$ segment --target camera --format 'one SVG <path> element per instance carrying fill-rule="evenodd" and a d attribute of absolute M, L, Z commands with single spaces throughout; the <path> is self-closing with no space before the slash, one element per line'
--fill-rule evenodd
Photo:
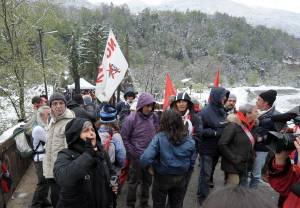
<path fill-rule="evenodd" d="M 273 131 L 269 131 L 266 139 L 264 142 L 269 149 L 277 153 L 278 153 L 284 150 L 287 151 L 292 151 L 295 149 L 294 142 L 297 136 L 300 136 L 300 134 L 286 133 L 282 133 Z"/>
<path fill-rule="evenodd" d="M 272 116 L 271 119 L 275 124 L 277 131 L 269 131 L 266 135 L 262 137 L 263 142 L 268 148 L 274 152 L 278 153 L 284 150 L 287 151 L 291 151 L 295 149 L 294 142 L 297 136 L 300 136 L 300 134 L 282 132 L 282 130 L 286 125 L 287 121 L 293 120 L 293 124 L 297 125 L 298 127 L 300 124 L 300 115 L 297 114 L 299 113 L 292 112 L 289 112 L 285 113 Z"/>
<path fill-rule="evenodd" d="M 118 182 L 119 180 L 118 176 L 111 176 L 110 179 L 110 185 L 113 186 L 118 186 Z"/>

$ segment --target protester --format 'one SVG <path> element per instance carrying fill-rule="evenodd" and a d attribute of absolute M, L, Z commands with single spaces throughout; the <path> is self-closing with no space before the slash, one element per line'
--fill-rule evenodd
<path fill-rule="evenodd" d="M 257 131 L 258 137 L 257 142 L 255 146 L 256 156 L 253 168 L 251 179 L 249 186 L 252 188 L 257 188 L 261 180 L 261 175 L 262 167 L 263 167 L 269 150 L 268 149 L 263 142 L 261 138 L 268 134 L 268 131 L 275 131 L 277 130 L 274 123 L 271 119 L 271 118 L 274 114 L 275 115 L 280 113 L 275 109 L 275 105 L 273 105 L 276 99 L 277 93 L 275 90 L 269 90 L 264 92 L 263 92 L 258 96 L 256 104 L 259 111 L 259 115 L 258 119 L 259 127 Z"/>
<path fill-rule="evenodd" d="M 38 109 L 37 116 L 37 125 L 33 128 L 32 132 L 34 155 L 34 165 L 36 170 L 37 178 L 37 184 L 33 197 L 31 207 L 34 208 L 41 208 L 49 206 L 51 206 L 51 203 L 47 200 L 49 188 L 48 182 L 47 181 L 43 175 L 42 163 L 45 152 L 44 146 L 47 139 L 45 128 L 48 124 L 48 120 L 50 112 L 50 107 L 48 106 L 43 106 Z"/>
<path fill-rule="evenodd" d="M 92 98 L 89 94 L 87 95 L 83 95 L 82 97 L 84 102 L 84 106 L 83 106 L 86 111 L 91 115 L 97 119 L 99 115 L 98 115 L 100 111 L 99 109 L 99 105 L 98 105 L 94 103 L 93 102 Z"/>
<path fill-rule="evenodd" d="M 272 202 L 272 201 L 267 198 L 264 192 L 243 187 L 239 186 L 227 186 L 225 187 L 217 190 L 211 193 L 208 197 L 204 202 L 202 208 L 276 208 L 276 207 Z"/>
<path fill-rule="evenodd" d="M 237 97 L 232 93 L 230 93 L 228 99 L 225 104 L 224 107 L 227 114 L 227 115 L 231 114 L 235 114 L 236 112 L 236 107 Z"/>
<path fill-rule="evenodd" d="M 219 139 L 226 124 L 226 113 L 224 110 L 224 105 L 227 100 L 229 95 L 229 91 L 221 87 L 216 87 L 211 89 L 209 100 L 209 104 L 202 110 L 200 114 L 203 122 L 203 131 L 202 136 L 199 143 L 200 167 L 199 183 L 197 192 L 198 198 L 200 206 L 209 194 L 209 182 L 213 183 L 213 176 L 214 170 L 219 158 L 218 143 Z"/>
<path fill-rule="evenodd" d="M 119 120 L 119 125 L 121 128 L 124 121 L 124 120 L 130 113 L 130 108 L 134 102 L 136 95 L 134 91 L 133 87 L 127 87 L 124 91 L 124 101 L 122 101 L 118 102 L 116 106 L 118 118 Z"/>
<path fill-rule="evenodd" d="M 197 116 L 194 111 L 194 105 L 191 101 L 191 99 L 187 93 L 185 92 L 180 92 L 182 93 L 177 93 L 173 101 L 170 106 L 173 110 L 179 113 L 182 117 L 183 122 L 186 127 L 188 130 L 189 136 L 190 134 L 195 141 L 195 147 L 198 147 L 199 141 L 200 141 L 203 128 L 202 123 L 201 117 Z M 185 190 L 186 191 L 193 171 L 194 165 L 194 163 L 193 163 L 187 175 Z M 195 161 L 197 157 L 197 153 L 195 152 L 193 156 L 193 161 Z"/>
<path fill-rule="evenodd" d="M 140 163 L 140 157 L 148 146 L 152 139 L 158 129 L 159 122 L 157 116 L 153 113 L 154 109 L 155 101 L 154 97 L 148 93 L 142 93 L 138 99 L 136 111 L 131 112 L 129 116 L 125 118 L 121 131 L 122 136 L 126 150 L 128 159 L 130 164 L 129 171 L 128 185 L 127 202 L 127 207 L 135 207 L 137 190 L 138 184 L 142 185 L 141 186 L 139 200 L 141 208 L 149 207 L 148 203 L 149 197 L 149 189 L 151 185 L 152 181 L 152 176 L 146 171 L 141 168 Z"/>
<path fill-rule="evenodd" d="M 181 115 L 173 111 L 168 110 L 163 112 L 160 124 L 160 130 L 154 137 L 148 147 L 141 156 L 141 166 L 151 174 L 154 174 L 154 180 L 152 192 L 153 208 L 165 208 L 167 195 L 169 199 L 169 208 L 178 208 L 182 207 L 183 201 L 185 194 L 186 176 L 189 170 L 193 168 L 193 164 L 194 162 L 192 157 L 195 153 L 195 142 L 188 133 L 182 121 Z"/>
<path fill-rule="evenodd" d="M 254 151 L 255 137 L 253 130 L 256 121 L 257 115 L 257 107 L 252 105 L 247 104 L 240 107 L 236 114 L 229 115 L 227 119 L 229 122 L 224 129 L 221 137 L 218 143 L 219 149 L 222 156 L 221 168 L 225 173 L 225 183 L 229 185 L 239 185 L 247 186 L 248 172 L 251 168 L 255 155 Z"/>
<path fill-rule="evenodd" d="M 58 203 L 56 207 L 61 208 L 71 207 L 74 208 L 107 208 L 112 207 L 113 199 L 113 195 L 112 191 L 117 192 L 117 186 L 111 186 L 110 181 L 111 176 L 114 174 L 108 157 L 101 145 L 100 139 L 93 124 L 87 119 L 75 118 L 66 125 L 65 132 L 68 148 L 59 152 L 54 167 L 54 171 L 55 179 L 60 187 L 60 194 Z"/>
<path fill-rule="evenodd" d="M 193 109 L 196 115 L 199 116 L 200 116 L 200 112 L 202 107 L 201 106 L 200 102 L 196 99 L 192 99 L 193 107 Z"/>
<path fill-rule="evenodd" d="M 65 134 L 65 127 L 68 122 L 75 117 L 74 113 L 66 107 L 66 99 L 62 94 L 58 93 L 54 93 L 49 99 L 49 103 L 51 110 L 51 119 L 49 125 L 46 129 L 47 139 L 45 149 L 46 152 L 43 159 L 43 173 L 45 177 L 48 181 L 51 191 L 50 196 L 53 207 L 56 207 L 59 195 L 59 187 L 56 183 L 54 178 L 53 171 L 54 163 L 56 160 L 58 152 L 63 149 L 67 146 Z"/>
<path fill-rule="evenodd" d="M 283 203 L 283 208 L 293 208 L 300 207 L 300 163 L 299 159 L 296 164 L 292 165 L 289 156 L 289 152 L 285 151 L 280 152 L 275 154 L 275 158 L 271 159 L 268 165 L 268 181 L 272 188 L 273 188 L 282 195 L 285 199 Z M 297 137 L 294 144 L 298 153 L 298 159 L 300 156 L 300 137 Z"/>
<path fill-rule="evenodd" d="M 108 152 L 110 159 L 111 163 L 119 170 L 125 165 L 126 153 L 125 147 L 123 143 L 122 137 L 121 137 L 119 128 L 117 124 L 117 112 L 114 106 L 110 105 L 106 105 L 104 106 L 103 106 L 100 112 L 100 119 L 97 123 L 98 133 L 100 137 L 104 150 Z"/>
<path fill-rule="evenodd" d="M 32 135 L 32 131 L 33 127 L 37 124 L 37 110 L 42 106 L 47 105 L 47 100 L 44 98 L 40 96 L 34 96 L 31 101 L 33 110 L 33 112 L 30 118 L 26 124 L 24 125 L 25 133 L 28 137 L 31 137 Z"/>
<path fill-rule="evenodd" d="M 97 121 L 96 120 L 96 114 L 94 113 L 90 113 L 84 109 L 84 104 L 83 99 L 81 94 L 75 94 L 73 97 L 73 99 L 67 103 L 67 107 L 74 112 L 76 117 L 85 118 L 91 120 L 93 122 Z"/>

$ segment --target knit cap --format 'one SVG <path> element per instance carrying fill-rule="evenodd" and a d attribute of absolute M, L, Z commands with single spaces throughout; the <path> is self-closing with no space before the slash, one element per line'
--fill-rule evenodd
<path fill-rule="evenodd" d="M 273 90 L 270 90 L 263 92 L 259 95 L 264 101 L 268 102 L 268 103 L 271 107 L 276 99 L 277 93 L 277 91 Z"/>

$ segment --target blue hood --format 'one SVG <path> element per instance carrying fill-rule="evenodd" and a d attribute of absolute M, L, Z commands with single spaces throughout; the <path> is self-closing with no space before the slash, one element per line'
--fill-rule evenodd
<path fill-rule="evenodd" d="M 221 102 L 221 101 L 224 96 L 226 97 L 226 101 L 224 102 L 226 102 L 229 96 L 230 93 L 231 92 L 222 87 L 215 87 L 211 89 L 209 100 L 210 104 L 220 107 L 223 106 Z"/>

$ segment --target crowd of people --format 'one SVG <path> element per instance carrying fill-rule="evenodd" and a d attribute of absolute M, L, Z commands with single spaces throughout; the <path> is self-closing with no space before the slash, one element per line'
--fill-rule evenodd
<path fill-rule="evenodd" d="M 198 100 L 192 99 L 187 92 L 180 92 L 169 98 L 169 108 L 161 113 L 155 107 L 156 101 L 150 93 L 145 92 L 138 95 L 131 87 L 124 91 L 124 100 L 114 105 L 110 103 L 98 103 L 94 96 L 77 94 L 70 99 L 59 93 L 52 94 L 48 100 L 46 96 L 35 96 L 32 100 L 34 112 L 26 127 L 26 131 L 32 138 L 35 155 L 33 159 L 38 180 L 32 203 L 32 208 L 54 207 L 61 208 L 104 208 L 117 207 L 117 196 L 122 190 L 123 184 L 127 182 L 126 204 L 127 208 L 139 207 L 144 208 L 150 207 L 149 197 L 152 193 L 153 208 L 182 208 L 184 200 L 194 168 L 198 157 L 200 169 L 198 176 L 197 198 L 199 206 L 207 208 L 218 207 L 276 207 L 259 195 L 258 188 L 263 181 L 270 184 L 280 195 L 277 207 L 292 208 L 300 207 L 300 162 L 291 158 L 289 151 L 271 152 L 264 141 L 270 131 L 280 131 L 271 117 L 278 114 L 274 104 L 277 94 L 275 90 L 264 91 L 258 95 L 256 104 L 251 103 L 243 104 L 236 108 L 237 97 L 222 87 L 215 87 L 211 89 L 207 105 L 202 107 Z M 221 169 L 224 173 L 224 188 L 214 193 L 210 193 L 214 185 L 214 172 L 221 157 Z M 300 136 L 294 142 L 296 150 L 300 155 Z M 50 190 L 50 201 L 47 199 Z"/>

